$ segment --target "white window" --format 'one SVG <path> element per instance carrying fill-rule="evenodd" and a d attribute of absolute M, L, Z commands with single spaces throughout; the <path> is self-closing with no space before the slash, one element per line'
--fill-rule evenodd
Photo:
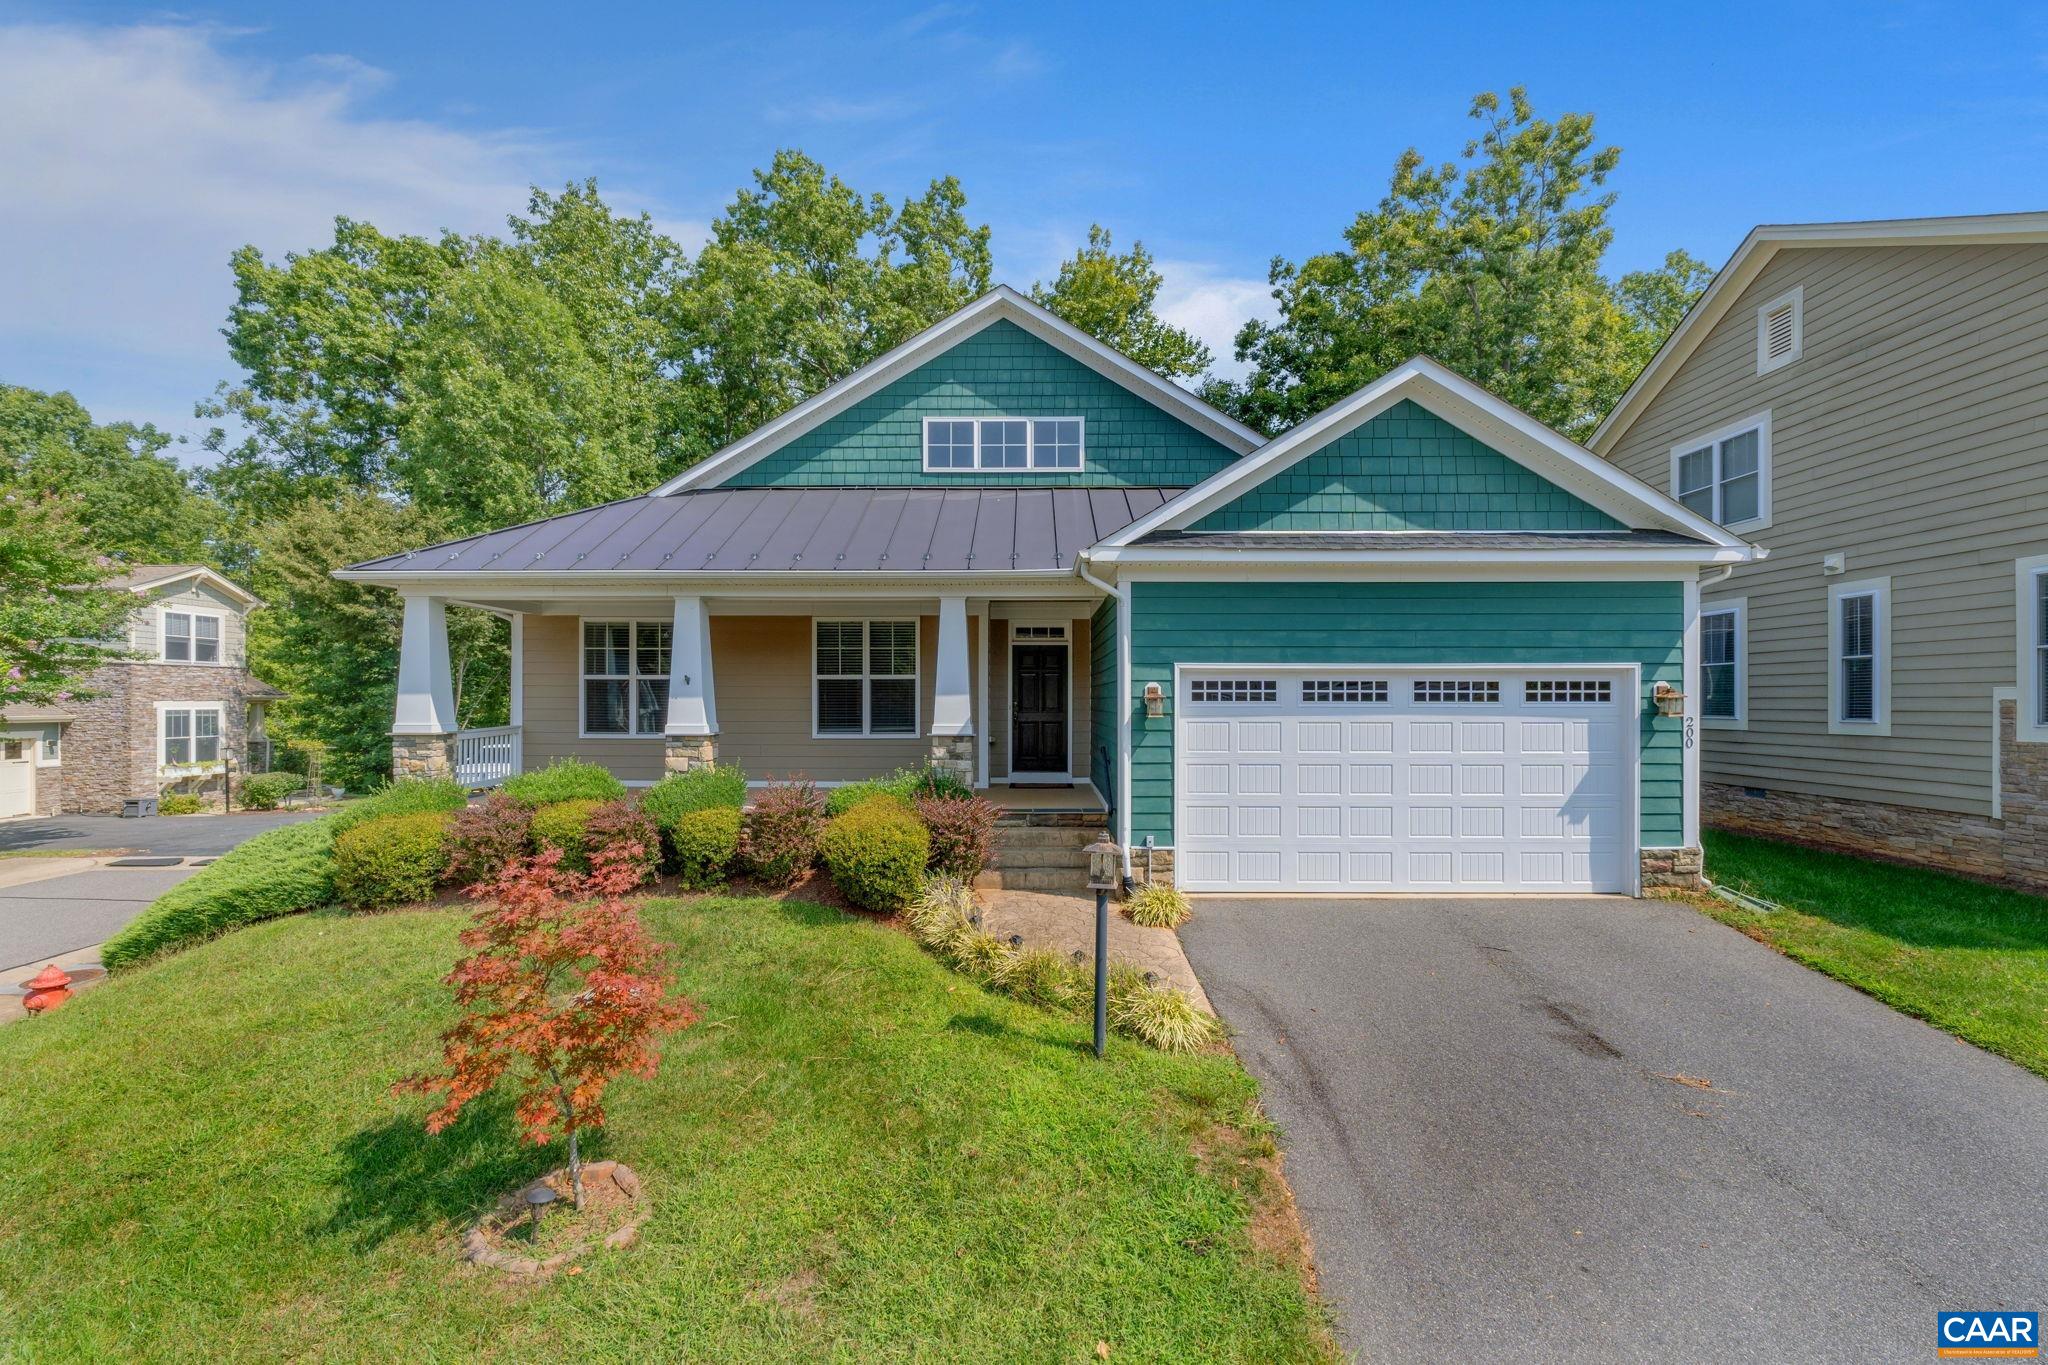
<path fill-rule="evenodd" d="M 924 419 L 924 468 L 930 472 L 957 472 L 983 470 L 1030 472 L 1078 472 L 1084 467 L 1085 419 L 1078 417 L 1003 418 L 930 418 Z"/>
<path fill-rule="evenodd" d="M 1803 288 L 1796 288 L 1762 305 L 1757 311 L 1757 374 L 1762 375 L 1798 360 L 1803 353 Z"/>
<path fill-rule="evenodd" d="M 1832 733 L 1890 734 L 1889 662 L 1890 658 L 1889 578 L 1878 578 L 1829 587 L 1829 728 Z"/>
<path fill-rule="evenodd" d="M 1526 680 L 1524 686 L 1524 701 L 1531 704 L 1562 703 L 1606 703 L 1612 701 L 1612 681 L 1602 679 L 1568 679 L 1547 678 Z"/>
<path fill-rule="evenodd" d="M 1688 508 L 1730 529 L 1760 528 L 1769 525 L 1771 502 L 1771 447 L 1770 414 L 1765 412 L 1671 448 L 1671 485 L 1674 496 Z"/>
<path fill-rule="evenodd" d="M 897 737 L 918 735 L 918 621 L 913 620 L 814 620 L 814 737 Z"/>
<path fill-rule="evenodd" d="M 39 751 L 39 766 L 55 766 L 61 764 L 61 746 L 62 726 L 55 724 L 44 726 Z"/>
<path fill-rule="evenodd" d="M 1700 616 L 1701 716 L 1705 724 L 1719 728 L 1746 728 L 1746 599 L 1723 600 L 1702 609 Z"/>
<path fill-rule="evenodd" d="M 222 618 L 219 614 L 189 609 L 164 608 L 160 615 L 160 656 L 163 661 L 206 663 L 217 663 L 222 661 Z"/>
<path fill-rule="evenodd" d="M 582 699 L 582 737 L 659 736 L 664 730 L 668 698 L 672 621 L 583 621 Z"/>
<path fill-rule="evenodd" d="M 215 763 L 221 759 L 222 716 L 221 707 L 172 704 L 160 707 L 160 762 L 165 766 Z"/>
<path fill-rule="evenodd" d="M 1278 682 L 1273 679 L 1198 679 L 1191 684 L 1191 700 L 1200 703 L 1254 702 L 1275 702 L 1278 695 Z"/>
<path fill-rule="evenodd" d="M 2048 743 L 2048 554 L 2016 560 L 2016 634 L 2018 646 L 2017 673 L 2017 737 L 2021 742 Z"/>
<path fill-rule="evenodd" d="M 1496 680 L 1461 680 L 1419 679 L 1412 682 L 1412 699 L 1419 703 L 1494 704 L 1500 701 L 1500 683 Z"/>

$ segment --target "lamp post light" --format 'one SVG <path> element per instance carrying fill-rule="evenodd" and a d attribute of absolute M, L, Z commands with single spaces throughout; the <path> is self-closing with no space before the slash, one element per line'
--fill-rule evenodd
<path fill-rule="evenodd" d="M 546 1207 L 556 1201 L 558 1197 L 553 1189 L 544 1183 L 539 1183 L 528 1190 L 524 1198 L 529 1207 L 531 1219 L 530 1232 L 530 1240 L 537 1242 L 543 1213 Z"/>
<path fill-rule="evenodd" d="M 1108 893 L 1118 885 L 1120 866 L 1119 848 L 1109 833 L 1105 831 L 1087 849 L 1089 878 L 1088 885 L 1095 893 L 1094 1055 L 1099 1059 L 1103 1057 L 1106 1045 Z"/>

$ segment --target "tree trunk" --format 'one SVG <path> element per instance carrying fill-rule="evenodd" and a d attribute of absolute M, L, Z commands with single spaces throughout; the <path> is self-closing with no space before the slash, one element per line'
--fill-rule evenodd
<path fill-rule="evenodd" d="M 580 1212 L 584 1205 L 584 1194 L 578 1130 L 570 1129 L 568 1140 L 568 1165 L 571 1179 L 574 1207 Z"/>

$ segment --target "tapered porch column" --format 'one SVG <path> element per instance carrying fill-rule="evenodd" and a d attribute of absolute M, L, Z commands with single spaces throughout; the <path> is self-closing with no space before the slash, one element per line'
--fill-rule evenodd
<path fill-rule="evenodd" d="M 716 764 L 718 731 L 708 609 L 701 595 L 677 595 L 674 600 L 669 692 L 665 730 L 664 768 L 673 773 Z"/>
<path fill-rule="evenodd" d="M 453 776 L 455 719 L 446 618 L 446 602 L 441 598 L 407 593 L 404 597 L 393 736 L 393 778 Z"/>
<path fill-rule="evenodd" d="M 965 597 L 942 597 L 939 606 L 933 709 L 931 755 L 933 766 L 952 770 L 971 788 L 975 782 L 974 730 L 970 693 L 970 674 L 966 604 Z"/>

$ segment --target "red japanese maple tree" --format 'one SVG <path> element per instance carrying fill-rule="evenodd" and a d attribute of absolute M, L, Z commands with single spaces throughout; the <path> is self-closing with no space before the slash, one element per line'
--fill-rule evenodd
<path fill-rule="evenodd" d="M 473 951 L 446 977 L 464 1014 L 443 1036 L 443 1069 L 404 1079 L 394 1089 L 445 1096 L 425 1124 L 431 1134 L 451 1125 L 467 1105 L 510 1075 L 521 1089 L 515 1110 L 525 1138 L 540 1145 L 566 1133 L 574 1202 L 584 1204 L 579 1133 L 605 1123 L 603 1097 L 610 1083 L 623 1074 L 654 1075 L 662 1035 L 697 1022 L 693 1005 L 669 994 L 662 949 L 649 935 L 624 895 L 641 882 L 644 860 L 640 849 L 625 846 L 597 851 L 587 877 L 561 869 L 558 849 L 512 861 L 492 880 L 471 889 L 481 903 L 460 942 Z"/>

